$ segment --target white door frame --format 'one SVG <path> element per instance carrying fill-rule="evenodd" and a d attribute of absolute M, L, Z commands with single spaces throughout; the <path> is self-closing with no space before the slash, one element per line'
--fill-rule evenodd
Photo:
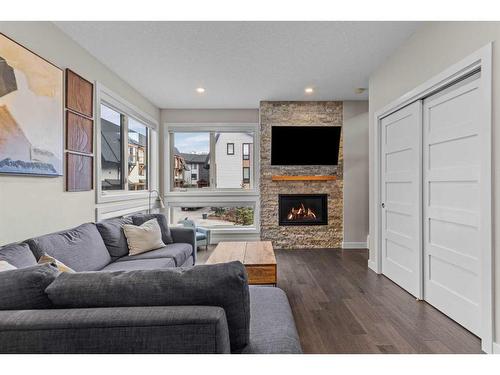
<path fill-rule="evenodd" d="M 493 353 L 493 272 L 492 235 L 492 145 L 491 131 L 492 127 L 492 65 L 492 45 L 491 42 L 465 58 L 389 104 L 374 114 L 374 198 L 371 208 L 375 213 L 374 220 L 375 234 L 368 264 L 369 268 L 380 274 L 382 270 L 380 252 L 382 248 L 381 239 L 382 220 L 381 199 L 381 119 L 411 103 L 420 100 L 481 68 L 480 85 L 484 97 L 481 102 L 484 106 L 481 111 L 485 128 L 490 136 L 483 145 L 482 166 L 485 170 L 485 181 L 481 194 L 486 211 L 481 219 L 486 229 L 487 235 L 485 239 L 482 255 L 481 276 L 482 293 L 481 300 L 481 330 L 482 350 L 488 353 Z"/>

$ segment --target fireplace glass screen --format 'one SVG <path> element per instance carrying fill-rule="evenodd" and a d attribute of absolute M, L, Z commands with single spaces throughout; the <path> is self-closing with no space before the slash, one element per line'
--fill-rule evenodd
<path fill-rule="evenodd" d="M 285 195 L 281 194 L 279 197 L 279 225 L 328 225 L 327 194 L 301 194 Z"/>

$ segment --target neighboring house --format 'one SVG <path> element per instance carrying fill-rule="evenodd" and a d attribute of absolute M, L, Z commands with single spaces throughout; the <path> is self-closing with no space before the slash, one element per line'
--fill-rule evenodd
<path fill-rule="evenodd" d="M 219 133 L 216 137 L 215 156 L 216 154 L 216 184 L 217 188 L 248 188 L 253 185 L 253 172 L 252 168 L 253 162 L 253 135 L 248 133 Z"/>
<path fill-rule="evenodd" d="M 184 182 L 186 186 L 191 186 L 204 187 L 209 186 L 210 177 L 209 174 L 209 154 L 180 153 L 180 155 L 184 161 L 188 169 L 184 171 Z"/>
<path fill-rule="evenodd" d="M 184 187 L 185 183 L 185 173 L 190 170 L 189 169 L 185 162 L 184 158 L 181 155 L 180 151 L 176 148 L 174 148 L 174 187 Z"/>
<path fill-rule="evenodd" d="M 148 138 L 141 134 L 137 134 L 138 140 L 136 141 L 129 138 L 128 143 L 129 154 L 128 167 L 129 167 L 128 174 L 129 190 L 143 190 L 147 189 L 147 156 L 146 151 L 147 139 Z"/>
<path fill-rule="evenodd" d="M 120 149 L 120 127 L 111 122 L 101 118 L 101 132 L 102 136 L 101 147 L 101 182 L 103 190 L 116 190 L 121 189 L 122 184 L 121 177 L 121 161 L 122 153 Z"/>
<path fill-rule="evenodd" d="M 101 118 L 101 131 L 102 135 L 101 152 L 101 182 L 103 190 L 118 190 L 122 188 L 122 179 L 121 162 L 122 154 L 120 137 L 121 137 L 120 126 Z M 129 155 L 127 176 L 130 190 L 142 190 L 147 189 L 147 152 L 146 148 L 147 140 L 144 135 L 138 133 L 138 139 L 134 140 L 130 138 L 128 140 L 128 150 Z"/>

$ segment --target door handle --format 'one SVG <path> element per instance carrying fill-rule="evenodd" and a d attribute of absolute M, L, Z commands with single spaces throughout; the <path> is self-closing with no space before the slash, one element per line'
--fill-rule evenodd
<path fill-rule="evenodd" d="M 385 203 L 382 203 L 381 206 L 383 208 L 385 208 Z"/>

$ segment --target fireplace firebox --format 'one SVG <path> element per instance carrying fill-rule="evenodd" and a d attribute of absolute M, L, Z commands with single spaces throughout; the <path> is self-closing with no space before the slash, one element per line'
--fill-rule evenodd
<path fill-rule="evenodd" d="M 327 194 L 279 194 L 279 226 L 294 225 L 328 225 Z"/>

